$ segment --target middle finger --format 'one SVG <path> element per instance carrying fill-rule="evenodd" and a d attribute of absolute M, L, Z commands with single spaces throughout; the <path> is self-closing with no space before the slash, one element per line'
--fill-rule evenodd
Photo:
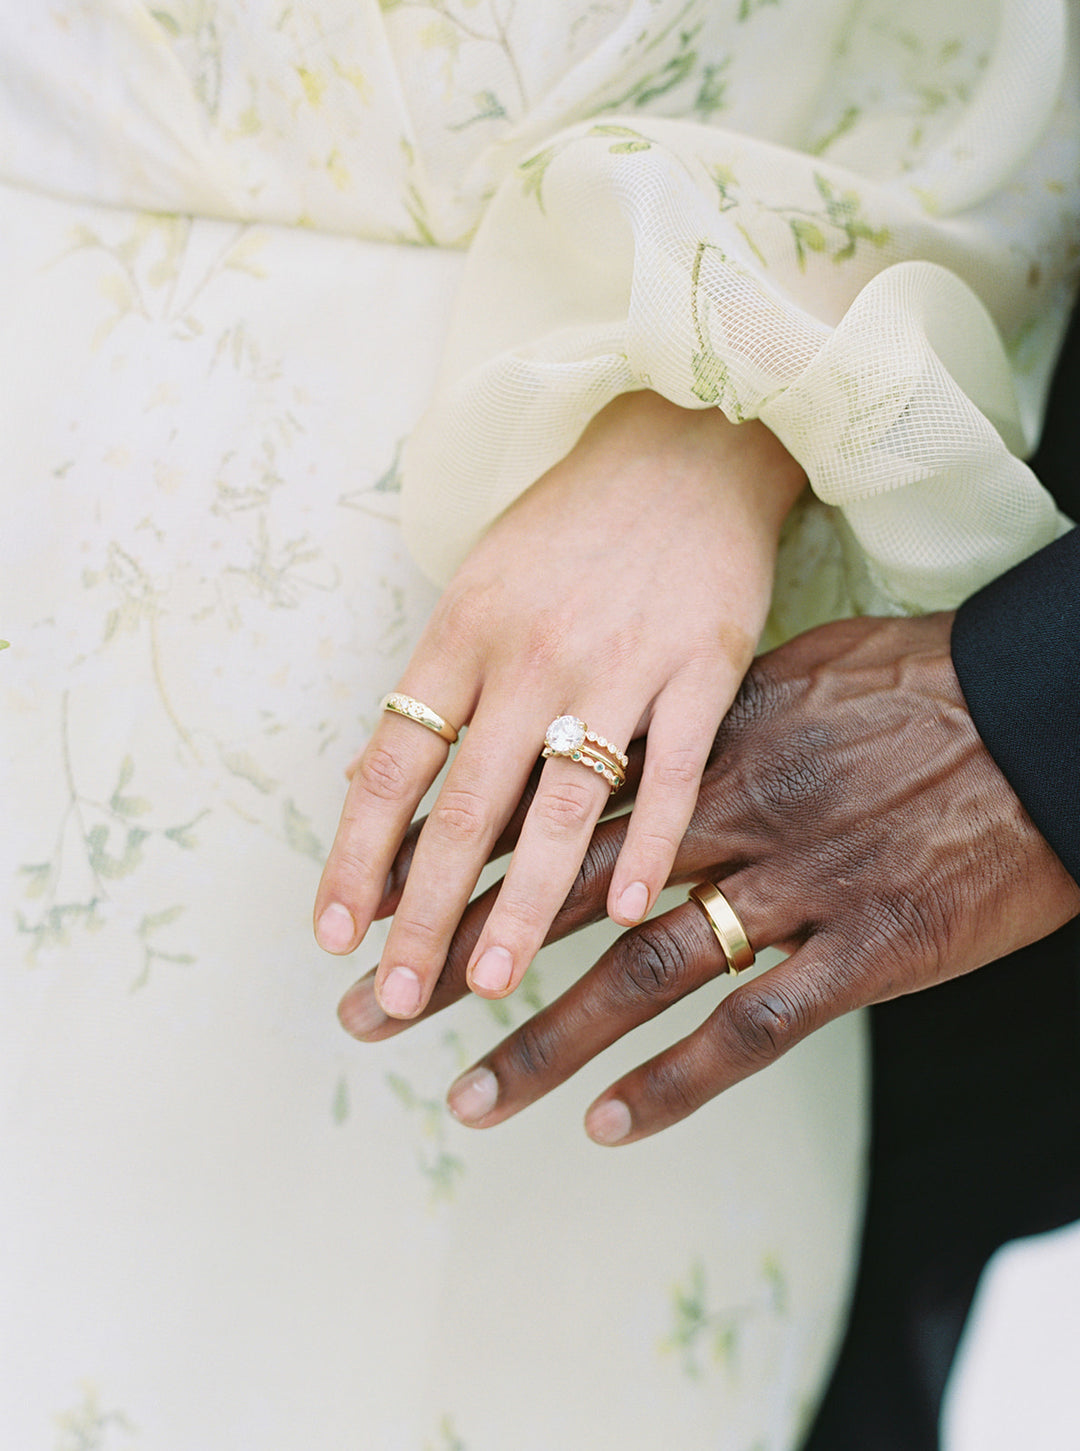
<path fill-rule="evenodd" d="M 443 968 L 450 941 L 494 844 L 523 792 L 536 759 L 537 720 L 544 713 L 533 702 L 517 700 L 509 707 L 482 701 L 419 836 L 378 967 L 375 985 L 381 1007 L 393 1017 L 411 1019 L 422 1011 Z"/>
<path fill-rule="evenodd" d="M 562 716 L 550 728 L 562 727 L 564 737 L 556 746 L 559 753 L 547 761 L 498 896 L 472 955 L 467 975 L 470 986 L 481 995 L 501 996 L 515 989 L 542 943 L 576 879 L 600 814 L 611 799 L 612 787 L 626 779 L 622 746 L 640 715 L 639 707 L 626 704 L 611 706 L 604 725 L 616 733 L 613 738 L 591 730 L 577 716 Z"/>

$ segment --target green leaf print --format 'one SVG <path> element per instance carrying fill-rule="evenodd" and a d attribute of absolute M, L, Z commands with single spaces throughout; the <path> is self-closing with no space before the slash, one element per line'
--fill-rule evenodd
<path fill-rule="evenodd" d="M 175 17 L 168 12 L 160 9 L 155 9 L 151 11 L 152 18 L 174 37 L 179 38 L 182 33 L 181 28 Z"/>
<path fill-rule="evenodd" d="M 210 808 L 206 808 L 188 822 L 164 829 L 163 835 L 169 840 L 184 849 L 191 850 L 197 846 L 198 838 L 194 835 L 193 828 L 205 817 L 210 814 Z"/>
<path fill-rule="evenodd" d="M 103 1411 L 99 1393 L 94 1385 L 88 1384 L 82 1388 L 82 1400 L 77 1406 L 56 1416 L 55 1421 L 58 1433 L 54 1451 L 110 1451 L 121 1444 L 113 1435 L 114 1431 L 124 1434 L 124 1443 L 128 1444 L 127 1438 L 134 1432 L 134 1426 L 124 1413 L 118 1410 Z"/>
<path fill-rule="evenodd" d="M 490 90 L 484 90 L 473 95 L 473 102 L 476 107 L 476 112 L 463 120 L 448 126 L 447 129 L 452 132 L 460 132 L 479 122 L 505 119 L 508 113 L 496 94 Z"/>
<path fill-rule="evenodd" d="M 627 138 L 609 147 L 610 152 L 651 150 L 652 143 L 639 132 L 631 128 L 611 123 L 601 123 L 593 126 L 587 134 L 591 137 L 608 137 Z"/>
<path fill-rule="evenodd" d="M 517 171 L 522 179 L 523 192 L 525 196 L 535 196 L 540 212 L 545 213 L 542 191 L 543 183 L 547 169 L 560 149 L 556 147 L 548 147 L 518 164 Z"/>
<path fill-rule="evenodd" d="M 110 808 L 118 815 L 126 817 L 146 814 L 151 808 L 149 801 L 141 797 L 122 795 L 124 789 L 130 782 L 134 774 L 134 762 L 131 756 L 127 755 L 122 762 L 118 779 L 109 802 Z"/>
<path fill-rule="evenodd" d="M 51 861 L 46 863 L 22 865 L 19 869 L 19 875 L 28 879 L 25 889 L 25 896 L 29 898 L 41 897 L 47 889 L 52 875 L 53 867 Z"/>
<path fill-rule="evenodd" d="M 103 920 L 100 914 L 102 898 L 94 897 L 86 902 L 74 902 L 50 905 L 38 921 L 30 923 L 20 911 L 15 919 L 18 933 L 31 938 L 28 959 L 32 964 L 36 962 L 38 954 L 57 947 L 67 947 L 71 942 L 70 929 L 80 925 L 85 930 L 93 930 L 101 927 Z"/>
<path fill-rule="evenodd" d="M 845 109 L 838 120 L 829 131 L 809 148 L 810 153 L 814 155 L 821 155 L 836 141 L 849 132 L 858 121 L 862 113 L 860 107 L 855 105 L 849 105 Z"/>
<path fill-rule="evenodd" d="M 143 859 L 142 844 L 151 834 L 142 828 L 132 827 L 121 837 L 123 844 L 119 855 L 111 855 L 108 849 L 112 829 L 108 824 L 100 823 L 90 829 L 86 837 L 89 864 L 98 877 L 104 880 L 116 880 L 129 875 L 137 869 Z"/>
<path fill-rule="evenodd" d="M 310 821 L 296 806 L 291 797 L 283 803 L 283 824 L 287 842 L 294 850 L 320 863 L 324 860 L 326 853 L 320 841 L 312 829 Z"/>
<path fill-rule="evenodd" d="M 695 114 L 706 120 L 726 106 L 727 79 L 726 74 L 730 64 L 730 57 L 725 57 L 721 62 L 706 65 L 703 69 L 699 89 L 692 108 Z"/>
<path fill-rule="evenodd" d="M 424 1451 L 468 1451 L 467 1445 L 458 1435 L 453 1425 L 451 1416 L 447 1413 L 441 1419 L 436 1441 L 426 1440 L 424 1444 Z"/>
<path fill-rule="evenodd" d="M 186 966 L 193 965 L 197 959 L 191 953 L 166 951 L 154 945 L 151 939 L 153 934 L 175 922 L 185 911 L 184 904 L 176 904 L 159 912 L 143 915 L 136 932 L 143 949 L 143 961 L 142 970 L 131 985 L 131 991 L 137 991 L 147 984 L 154 962 L 164 962 L 174 965 Z"/>
<path fill-rule="evenodd" d="M 346 1122 L 350 1113 L 348 1086 L 346 1078 L 342 1074 L 339 1078 L 335 1088 L 331 1109 L 331 1113 L 334 1124 L 340 1126 Z"/>
<path fill-rule="evenodd" d="M 704 1372 L 704 1351 L 708 1348 L 713 1363 L 735 1374 L 743 1330 L 748 1323 L 763 1316 L 780 1317 L 786 1314 L 788 1301 L 786 1279 L 776 1256 L 767 1255 L 762 1265 L 762 1287 L 758 1294 L 746 1303 L 710 1310 L 704 1265 L 699 1257 L 691 1263 L 685 1283 L 672 1287 L 672 1327 L 661 1343 L 661 1352 L 679 1356 L 684 1375 L 699 1380 Z"/>
<path fill-rule="evenodd" d="M 442 1100 L 423 1096 L 400 1074 L 391 1072 L 386 1075 L 387 1085 L 418 1127 L 422 1141 L 417 1145 L 417 1163 L 422 1174 L 429 1181 L 431 1205 L 452 1200 L 458 1183 L 465 1171 L 465 1163 L 447 1148 L 448 1111 Z"/>
<path fill-rule="evenodd" d="M 826 239 L 820 227 L 814 222 L 796 218 L 789 223 L 795 244 L 798 261 L 801 270 L 805 270 L 807 249 L 816 252 L 826 251 Z"/>
<path fill-rule="evenodd" d="M 712 350 L 694 351 L 692 358 L 692 370 L 693 376 L 692 393 L 704 402 L 714 404 L 720 400 L 729 382 L 729 371 L 722 359 Z"/>

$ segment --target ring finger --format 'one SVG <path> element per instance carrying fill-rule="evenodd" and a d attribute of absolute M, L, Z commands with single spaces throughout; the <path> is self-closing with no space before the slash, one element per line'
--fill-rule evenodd
<path fill-rule="evenodd" d="M 469 986 L 482 995 L 501 996 L 516 988 L 549 931 L 578 874 L 596 824 L 615 787 L 626 781 L 623 745 L 640 714 L 639 707 L 622 706 L 602 717 L 598 711 L 587 719 L 604 719 L 607 728 L 617 733 L 614 739 L 591 730 L 579 716 L 562 716 L 553 722 L 545 739 L 557 750 L 544 767 L 498 896 L 473 952 L 467 974 Z"/>
<path fill-rule="evenodd" d="M 322 875 L 314 907 L 315 935 L 324 950 L 341 954 L 351 952 L 362 939 L 378 907 L 394 857 L 420 800 L 447 760 L 449 741 L 415 721 L 387 711 L 381 718 L 365 750 L 354 764 L 335 838 Z M 474 702 L 434 683 L 418 700 L 437 700 L 454 727 L 466 718 Z"/>

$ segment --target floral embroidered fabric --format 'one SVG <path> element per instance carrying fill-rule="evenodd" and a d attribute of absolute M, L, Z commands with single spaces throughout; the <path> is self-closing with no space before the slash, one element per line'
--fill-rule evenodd
<path fill-rule="evenodd" d="M 341 770 L 396 681 L 433 599 L 437 579 L 616 391 L 651 384 L 683 403 L 765 418 L 806 465 L 816 491 L 790 527 L 772 634 L 850 607 L 923 608 L 950 598 L 1063 527 L 1014 451 L 1032 437 L 1076 252 L 1072 14 L 1063 4 L 775 0 L 321 0 L 295 7 L 264 0 L 55 0 L 46 8 L 0 0 L 0 366 L 5 404 L 0 681 L 4 1001 L 0 1035 L 8 1189 L 0 1199 L 1 1425 L 25 1450 L 501 1451 L 794 1448 L 841 1327 L 860 1209 L 865 1061 L 859 1022 L 841 1022 L 669 1134 L 620 1154 L 591 1147 L 578 1120 L 595 1090 L 708 1010 L 697 998 L 497 1133 L 474 1135 L 447 1120 L 440 1099 L 450 1077 L 603 948 L 602 928 L 544 956 L 516 1000 L 469 1003 L 377 1049 L 350 1043 L 332 1018 L 338 992 L 379 954 L 378 929 L 349 964 L 322 956 L 310 940 L 309 903 L 342 797 Z"/>

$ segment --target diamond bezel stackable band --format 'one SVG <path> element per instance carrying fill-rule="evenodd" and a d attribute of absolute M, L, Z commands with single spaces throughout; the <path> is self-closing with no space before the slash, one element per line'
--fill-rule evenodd
<path fill-rule="evenodd" d="M 693 900 L 703 909 L 727 961 L 729 971 L 733 976 L 754 964 L 756 955 L 750 944 L 739 917 L 720 890 L 712 882 L 704 881 L 689 889 L 688 899 Z"/>
<path fill-rule="evenodd" d="M 551 722 L 546 732 L 542 756 L 566 758 L 590 769 L 605 780 L 613 793 L 625 784 L 628 756 L 604 737 L 590 730 L 584 721 L 572 715 L 561 715 Z"/>
<path fill-rule="evenodd" d="M 380 703 L 380 709 L 401 715 L 424 726 L 452 745 L 458 740 L 459 732 L 440 715 L 422 702 L 401 692 L 391 692 L 384 697 Z"/>

